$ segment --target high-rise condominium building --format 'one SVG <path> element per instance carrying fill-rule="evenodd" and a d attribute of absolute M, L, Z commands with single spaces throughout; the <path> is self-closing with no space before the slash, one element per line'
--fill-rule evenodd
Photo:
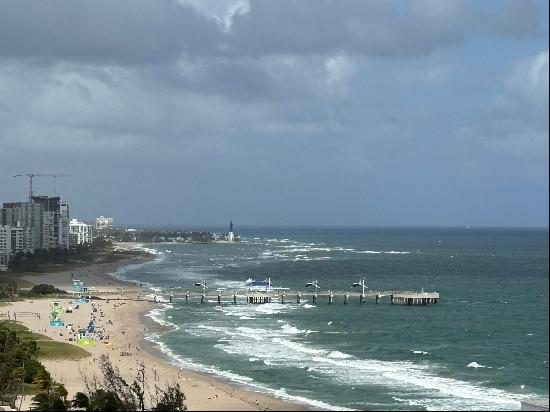
<path fill-rule="evenodd" d="M 3 203 L 3 208 L 0 209 L 0 224 L 15 227 L 21 227 L 27 229 L 24 233 L 24 251 L 28 251 L 33 252 L 38 249 L 46 247 L 43 244 L 44 239 L 43 230 L 44 219 L 43 210 L 43 204 L 31 202 L 11 202 L 9 203 Z"/>

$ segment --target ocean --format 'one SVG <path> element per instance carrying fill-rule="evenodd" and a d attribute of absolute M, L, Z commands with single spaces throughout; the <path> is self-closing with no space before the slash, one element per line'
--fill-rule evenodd
<path fill-rule="evenodd" d="M 119 269 L 114 276 L 162 288 L 172 287 L 200 291 L 193 283 L 206 280 L 210 290 L 227 288 L 226 303 L 218 305 L 215 299 L 202 305 L 196 300 L 174 299 L 173 304 L 162 304 L 148 315 L 157 321 L 174 326 L 173 330 L 160 336 L 148 335 L 176 364 L 219 376 L 239 385 L 313 407 L 340 410 L 520 410 L 520 400 L 527 397 L 548 397 L 549 309 L 548 229 L 414 228 L 248 228 L 237 231 L 242 242 L 229 244 L 144 244 L 157 255 L 155 260 Z M 289 295 L 286 302 L 259 305 L 231 304 L 231 290 L 242 286 L 249 276 L 261 281 L 269 277 L 274 285 L 304 290 L 305 283 L 317 280 L 321 290 L 347 290 L 364 275 L 369 289 L 439 291 L 440 303 L 427 306 L 390 305 L 386 301 L 377 305 L 370 299 L 360 305 L 356 297 L 346 306 L 340 296 L 329 306 L 325 297 L 315 304 L 303 298 L 299 304 Z"/>

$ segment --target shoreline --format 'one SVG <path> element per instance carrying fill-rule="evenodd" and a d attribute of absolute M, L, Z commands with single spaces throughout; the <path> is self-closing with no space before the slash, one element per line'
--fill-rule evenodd
<path fill-rule="evenodd" d="M 270 391 L 276 392 L 277 390 L 264 387 L 260 385 L 254 385 L 250 383 L 241 382 L 237 382 L 229 377 L 217 374 L 216 372 L 207 370 L 208 366 L 194 364 L 190 365 L 182 361 L 183 366 L 178 366 L 178 361 L 162 350 L 158 342 L 144 337 L 140 344 L 142 348 L 152 356 L 162 360 L 174 367 L 185 370 L 189 376 L 193 375 L 197 376 L 201 379 L 211 380 L 213 382 L 233 388 L 233 394 L 235 394 L 235 389 L 248 394 L 252 394 L 256 397 L 267 397 L 283 403 L 284 407 L 278 406 L 274 409 L 267 407 L 258 410 L 283 410 L 293 411 L 316 410 L 333 410 L 328 408 L 315 407 L 309 404 L 305 401 L 301 402 L 290 399 L 286 399 L 284 395 L 278 396 Z M 142 322 L 153 329 L 158 328 L 160 331 L 159 337 L 173 330 L 173 327 L 163 325 L 149 316 L 147 316 L 151 311 L 142 314 Z M 250 403 L 247 395 L 240 400 Z M 260 406 L 262 403 L 256 404 L 251 404 L 253 406 Z M 291 397 L 291 395 L 286 396 Z"/>
<path fill-rule="evenodd" d="M 159 306 L 150 302 L 109 299 L 102 298 L 102 300 L 93 300 L 101 309 L 109 320 L 113 321 L 115 326 L 102 325 L 109 337 L 109 345 L 98 342 L 92 347 L 86 349 L 92 356 L 79 360 L 42 360 L 54 379 L 65 384 L 71 400 L 75 392 L 84 390 L 84 384 L 80 375 L 80 369 L 85 370 L 88 377 L 101 376 L 96 360 L 102 354 L 109 354 L 114 366 L 118 366 L 123 376 L 131 381 L 132 372 L 139 361 L 145 363 L 150 380 L 157 380 L 162 386 L 170 382 L 179 382 L 187 398 L 186 402 L 189 410 L 307 410 L 305 405 L 288 401 L 269 393 L 258 391 L 207 371 L 198 371 L 188 367 L 176 364 L 177 360 L 164 353 L 158 343 L 146 338 L 155 333 L 161 335 L 173 329 L 161 324 L 149 316 Z M 84 264 L 79 269 L 88 273 L 84 280 L 88 286 L 100 288 L 109 287 L 121 287 L 153 293 L 154 291 L 146 286 L 140 287 L 136 281 L 125 281 L 111 275 L 120 268 L 130 265 L 146 263 L 153 260 L 158 256 L 146 251 L 142 244 L 114 244 L 119 249 L 134 251 L 139 250 L 143 253 L 108 262 L 95 262 Z M 62 341 L 66 340 L 59 331 L 63 329 L 44 328 L 49 310 L 50 299 L 27 300 L 9 303 L 11 310 L 40 312 L 43 320 L 26 318 L 18 320 L 33 331 L 45 334 L 52 339 Z M 36 284 L 45 283 L 70 291 L 72 287 L 70 274 L 76 271 L 63 269 L 58 272 L 41 273 L 17 273 L 22 279 Z M 83 310 L 66 316 L 68 322 L 72 321 L 76 324 L 84 324 L 89 317 Z M 131 362 L 122 362 L 121 356 L 116 356 L 122 348 L 132 353 Z M 26 397 L 23 406 L 30 406 L 30 398 Z M 70 297 L 58 298 L 68 305 Z M 81 304 L 81 309 L 87 309 L 89 304 Z"/>

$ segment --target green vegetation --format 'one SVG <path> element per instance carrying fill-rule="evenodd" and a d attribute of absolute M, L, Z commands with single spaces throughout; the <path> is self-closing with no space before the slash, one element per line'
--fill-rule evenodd
<path fill-rule="evenodd" d="M 85 350 L 84 349 L 69 343 L 61 342 L 50 340 L 45 339 L 39 341 L 39 350 L 38 357 L 41 359 L 60 359 L 77 360 L 86 357 L 90 356 L 90 353 Z"/>
<path fill-rule="evenodd" d="M 67 292 L 54 287 L 53 285 L 45 284 L 40 284 L 33 286 L 27 294 L 26 292 L 26 296 L 30 297 L 34 295 L 40 295 L 61 294 L 67 294 Z"/>
<path fill-rule="evenodd" d="M 104 240 L 112 242 L 138 242 L 147 243 L 168 242 L 191 243 L 210 243 L 217 240 L 227 240 L 227 233 L 213 233 L 205 231 L 163 230 L 159 230 L 141 229 L 133 231 L 127 231 L 123 229 L 110 229 L 102 230 L 99 234 Z"/>
<path fill-rule="evenodd" d="M 31 410 L 42 411 L 64 411 L 71 407 L 93 411 L 145 411 L 146 400 L 153 411 L 185 411 L 187 408 L 185 403 L 186 397 L 177 383 L 167 385 L 164 389 L 160 388 L 155 380 L 154 385 L 145 382 L 145 365 L 141 364 L 132 383 L 128 384 L 121 376 L 117 368 L 112 365 L 107 355 L 100 355 L 99 363 L 103 376 L 102 384 L 95 378 L 90 383 L 85 375 L 83 379 L 88 392 L 77 392 L 71 403 L 67 399 L 68 393 L 64 386 L 54 381 L 39 359 L 46 357 L 60 357 L 64 359 L 73 359 L 89 355 L 86 351 L 73 345 L 61 342 L 56 342 L 43 335 L 31 332 L 24 326 L 14 322 L 5 321 L 0 323 L 0 402 L 15 408 L 15 400 L 19 394 L 34 394 Z"/>
<path fill-rule="evenodd" d="M 47 340 L 51 340 L 50 338 L 44 335 L 37 333 L 32 332 L 28 330 L 29 329 L 22 324 L 12 321 L 4 321 L 3 326 L 14 332 L 16 332 L 18 337 L 23 340 L 34 340 L 38 341 Z"/>
<path fill-rule="evenodd" d="M 42 359 L 60 359 L 77 360 L 91 355 L 84 349 L 69 343 L 55 341 L 45 335 L 29 331 L 24 325 L 10 321 L 4 321 L 3 323 L 4 327 L 16 333 L 19 338 L 24 341 L 35 341 L 38 346 L 37 358 Z"/>
<path fill-rule="evenodd" d="M 163 390 L 154 384 L 154 394 L 147 390 L 152 388 L 145 385 L 145 366 L 141 364 L 132 383 L 128 384 L 120 375 L 118 369 L 114 368 L 107 355 L 101 355 L 99 363 L 103 376 L 103 383 L 99 384 L 96 380 L 89 382 L 85 379 L 85 387 L 88 388 L 87 393 L 80 392 L 76 393 L 71 406 L 78 408 L 83 408 L 88 411 L 144 411 L 147 398 L 153 411 L 185 411 L 187 408 L 185 403 L 186 397 L 177 383 L 168 386 Z"/>
<path fill-rule="evenodd" d="M 113 248 L 111 242 L 102 238 L 97 238 L 90 244 L 72 246 L 70 250 L 52 249 L 41 249 L 37 250 L 33 253 L 28 252 L 26 253 L 21 252 L 14 255 L 10 261 L 10 269 L 14 272 L 54 272 L 63 269 L 68 269 L 75 268 L 83 264 L 92 263 L 99 261 L 115 261 L 125 257 L 113 252 Z"/>
<path fill-rule="evenodd" d="M 12 281 L 8 281 L 4 282 L 0 282 L 0 299 L 9 299 L 11 300 L 17 295 L 18 289 L 16 282 Z"/>
<path fill-rule="evenodd" d="M 69 293 L 51 285 L 45 284 L 34 285 L 30 290 L 21 290 L 14 281 L 7 281 L 5 282 L 0 282 L 0 301 L 13 301 L 18 299 L 31 298 L 39 298 L 48 297 L 52 295 L 65 295 Z"/>
<path fill-rule="evenodd" d="M 36 339 L 20 337 L 27 331 L 15 323 L 5 321 L 0 324 L 0 401 L 10 404 L 11 408 L 15 407 L 15 400 L 18 394 L 25 393 L 37 393 L 39 410 L 65 410 L 69 404 L 66 400 L 67 392 L 62 385 L 52 380 L 50 375 L 43 365 L 37 360 L 39 353 L 39 346 Z M 44 399 L 48 399 L 47 406 Z"/>

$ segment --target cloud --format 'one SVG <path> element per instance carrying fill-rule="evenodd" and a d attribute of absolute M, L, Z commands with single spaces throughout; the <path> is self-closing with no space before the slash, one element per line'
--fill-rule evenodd
<path fill-rule="evenodd" d="M 286 0 L 249 2 L 244 0 L 206 1 L 190 0 L 146 2 L 137 6 L 133 0 L 120 0 L 114 3 L 107 0 L 94 1 L 74 0 L 63 4 L 53 1 L 35 2 L 21 0 L 13 2 L 2 2 L 0 6 L 0 56 L 40 61 L 45 64 L 52 61 L 92 62 L 125 65 L 155 65 L 171 62 L 182 55 L 240 58 L 244 56 L 259 56 L 299 54 L 354 55 L 389 57 L 410 57 L 423 56 L 450 45 L 456 44 L 477 33 L 490 33 L 507 37 L 524 37 L 540 34 L 538 4 L 528 1 L 510 1 L 501 10 L 484 10 L 475 4 L 457 0 L 413 0 L 405 2 L 343 0 L 316 2 Z"/>
<path fill-rule="evenodd" d="M 389 223 L 398 215 L 430 217 L 423 198 L 437 198 L 442 187 L 452 187 L 447 204 L 440 202 L 442 215 L 455 222 L 450 205 L 464 200 L 460 188 L 476 187 L 482 194 L 514 177 L 516 187 L 532 187 L 531 199 L 536 199 L 547 180 L 548 148 L 548 53 L 539 11 L 545 7 L 543 2 L 491 2 L 422 0 L 400 1 L 226 1 L 170 0 L 159 2 L 112 1 L 31 2 L 0 2 L 0 146 L 3 156 L 0 168 L 7 177 L 24 165 L 32 165 L 36 172 L 63 171 L 80 175 L 67 194 L 92 214 L 89 190 L 92 185 L 106 208 L 118 198 L 120 214 L 126 213 L 125 201 L 138 204 L 148 195 L 139 212 L 153 220 L 154 198 L 173 199 L 166 211 L 194 222 L 205 222 L 232 211 L 276 223 L 287 219 L 304 219 L 313 224 L 330 215 L 335 223 Z M 302 218 L 284 202 L 293 198 L 306 213 Z M 405 196 L 416 197 L 422 208 L 410 210 Z M 365 204 L 378 211 L 379 218 L 365 217 Z M 0 177 L 2 192 L 12 183 Z M 384 212 L 395 210 L 391 218 Z"/>
<path fill-rule="evenodd" d="M 533 110 L 541 109 L 546 115 L 548 108 L 549 86 L 549 50 L 544 50 L 537 54 L 515 62 L 506 72 L 503 76 L 502 82 L 508 95 L 514 99 L 520 99 L 525 103 L 529 103 Z"/>
<path fill-rule="evenodd" d="M 549 75 L 549 54 L 547 49 L 536 54 L 516 60 L 506 67 L 497 79 L 497 92 L 488 105 L 487 109 L 492 117 L 501 121 L 511 119 L 524 122 L 525 126 L 537 129 L 538 131 L 548 133 L 549 87 L 548 79 Z"/>
<path fill-rule="evenodd" d="M 170 61 L 183 52 L 201 54 L 215 48 L 218 36 L 215 24 L 197 14 L 192 7 L 183 7 L 174 0 L 159 2 L 146 2 L 137 6 L 136 2 L 129 0 L 111 1 L 101 0 L 90 3 L 84 0 L 75 0 L 64 4 L 53 1 L 34 2 L 22 0 L 13 2 L 3 2 L 0 6 L 0 57 L 27 59 L 43 64 L 60 61 L 68 61 L 82 63 L 101 63 L 125 65 L 157 64 Z"/>
<path fill-rule="evenodd" d="M 326 80 L 329 87 L 335 86 L 339 84 L 344 84 L 351 79 L 356 70 L 356 66 L 351 62 L 351 60 L 342 55 L 338 55 L 326 59 L 324 65 L 327 73 Z"/>
<path fill-rule="evenodd" d="M 475 120 L 470 126 L 457 130 L 457 135 L 462 142 L 474 148 L 483 149 L 498 155 L 503 155 L 518 167 L 536 170 L 537 178 L 548 176 L 548 153 L 549 143 L 548 112 L 549 108 L 548 97 L 548 50 L 544 50 L 539 53 L 512 61 L 494 80 L 494 95 L 480 105 L 475 108 L 476 113 Z"/>
<path fill-rule="evenodd" d="M 246 15 L 250 10 L 250 5 L 248 0 L 177 0 L 183 5 L 190 5 L 197 10 L 197 12 L 206 17 L 215 21 L 222 30 L 226 33 L 230 33 L 233 23 L 233 19 L 237 16 Z"/>

